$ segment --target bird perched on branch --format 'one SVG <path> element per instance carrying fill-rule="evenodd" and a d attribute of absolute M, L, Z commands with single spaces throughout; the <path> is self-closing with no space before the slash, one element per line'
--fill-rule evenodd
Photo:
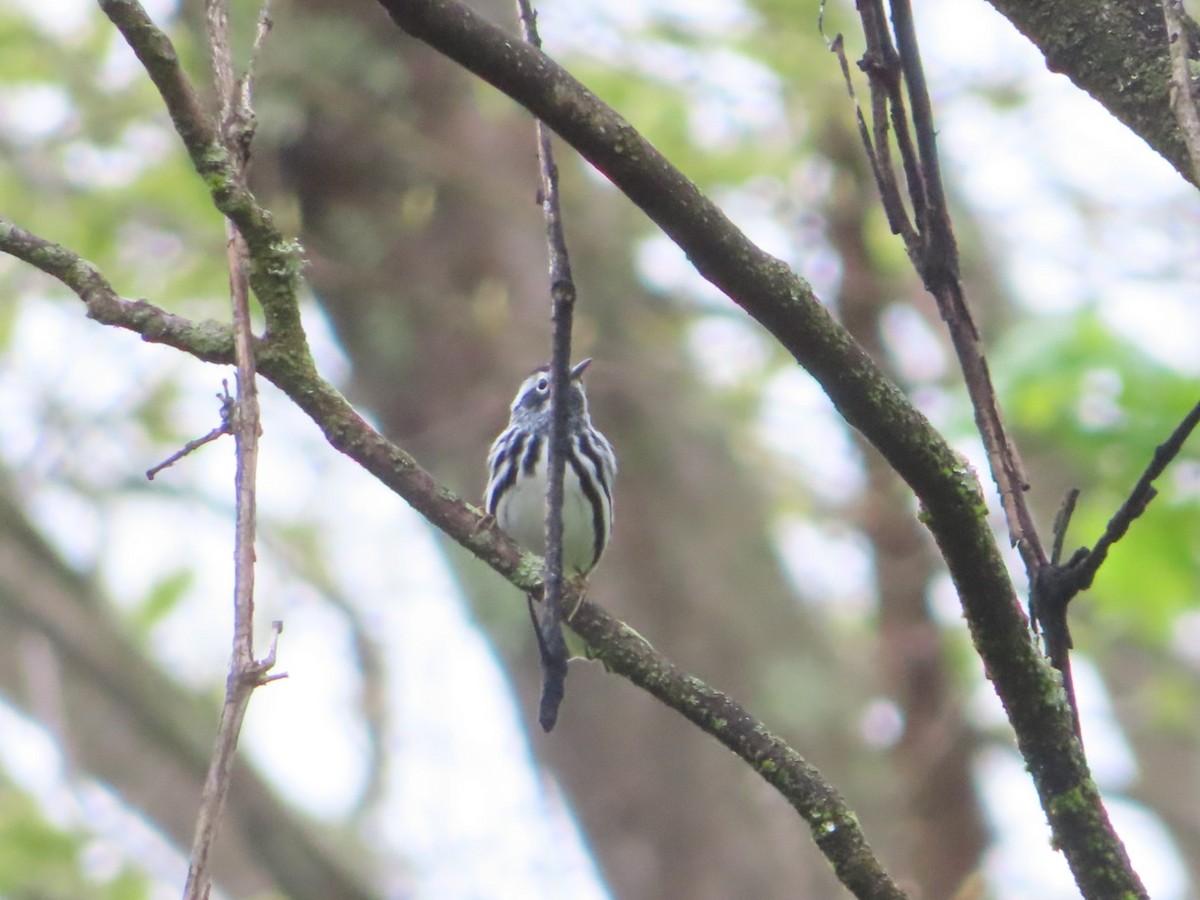
<path fill-rule="evenodd" d="M 488 455 L 489 478 L 485 493 L 485 508 L 509 536 L 535 553 L 545 555 L 545 527 L 551 417 L 551 376 L 547 365 L 534 370 L 522 383 L 511 405 L 510 423 L 493 443 Z M 563 575 L 587 575 L 599 560 L 609 540 L 613 519 L 613 488 L 618 465 L 610 442 L 592 425 L 582 378 L 592 359 L 585 359 L 570 369 L 569 388 L 566 394 L 568 409 L 568 437 L 563 486 Z M 568 647 L 579 656 L 579 644 Z"/>

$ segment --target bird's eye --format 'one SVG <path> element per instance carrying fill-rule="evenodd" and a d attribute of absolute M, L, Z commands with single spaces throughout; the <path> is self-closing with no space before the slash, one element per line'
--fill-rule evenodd
<path fill-rule="evenodd" d="M 545 392 L 549 386 L 549 379 L 543 376 L 539 378 L 537 382 L 536 387 L 539 392 Z"/>

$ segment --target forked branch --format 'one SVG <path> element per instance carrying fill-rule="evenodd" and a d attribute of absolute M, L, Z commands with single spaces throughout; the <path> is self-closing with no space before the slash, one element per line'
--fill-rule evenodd
<path fill-rule="evenodd" d="M 945 557 L 988 672 L 1005 704 L 1058 842 L 1090 895 L 1139 894 L 1075 742 L 1062 703 L 1049 688 L 1049 673 L 1033 647 L 999 552 L 989 532 L 979 487 L 953 450 L 825 311 L 807 284 L 778 260 L 762 252 L 626 122 L 546 57 L 452 0 L 390 0 L 383 4 L 398 24 L 516 98 L 597 166 L 681 246 L 700 271 L 766 327 L 822 384 L 841 413 L 883 454 L 919 497 L 926 521 Z M 180 86 L 174 52 L 134 0 L 100 0 L 127 36 L 159 87 L 194 163 L 212 189 L 215 204 L 237 222 L 250 245 L 251 283 L 267 311 L 267 335 L 253 342 L 260 373 L 277 384 L 322 427 L 331 444 L 358 461 L 439 527 L 525 591 L 538 587 L 540 567 L 469 507 L 447 493 L 408 456 L 370 429 L 337 392 L 317 377 L 304 342 L 294 295 L 297 253 L 275 230 L 228 162 L 228 155 Z M 859 896 L 900 896 L 865 848 L 861 833 L 831 787 L 814 781 L 793 752 L 781 752 L 764 728 L 708 689 L 678 671 L 594 605 L 584 601 L 574 622 L 581 636 L 612 665 L 735 749 L 804 813 L 827 854 L 836 846 L 848 850 L 847 857 L 830 856 L 843 879 Z M 0 247 L 23 249 L 79 288 L 92 316 L 214 361 L 233 361 L 232 331 L 226 327 L 191 323 L 145 304 L 123 300 L 77 258 L 0 222 Z M 867 868 L 844 868 L 861 856 Z M 569 587 L 563 602 L 579 600 Z"/>
<path fill-rule="evenodd" d="M 943 439 L 815 298 L 808 284 L 756 245 L 628 123 L 549 58 L 486 21 L 458 0 L 379 0 L 398 25 L 515 99 L 559 134 L 646 213 L 681 248 L 700 273 L 762 324 L 820 383 L 844 418 L 875 446 L 914 491 L 953 578 L 986 669 L 1007 710 L 1053 831 L 1086 895 L 1144 894 L 1109 821 L 1074 736 L 1068 709 L 1035 645 L 988 525 L 981 493 L 969 470 Z M 1018 466 L 1006 468 L 1015 498 L 1024 489 Z"/>
<path fill-rule="evenodd" d="M 567 581 L 560 611 L 576 610 L 571 623 L 598 660 L 680 713 L 741 757 L 807 821 L 816 842 L 846 886 L 857 897 L 899 900 L 905 896 L 871 851 L 855 815 L 836 789 L 796 752 L 739 704 L 677 668 L 634 631 L 579 594 L 576 582 Z M 434 480 L 415 460 L 372 428 L 337 391 L 309 367 L 296 365 L 295 351 L 271 338 L 255 342 L 259 373 L 277 386 L 319 426 L 331 445 L 351 458 L 409 503 L 428 520 L 524 592 L 544 590 L 542 559 L 526 554 L 489 519 Z M 96 269 L 69 250 L 40 238 L 0 218 L 0 250 L 26 261 L 63 282 L 85 301 L 90 316 L 106 324 L 123 328 L 211 362 L 229 364 L 235 359 L 230 326 L 189 322 L 142 301 L 123 300 Z"/>

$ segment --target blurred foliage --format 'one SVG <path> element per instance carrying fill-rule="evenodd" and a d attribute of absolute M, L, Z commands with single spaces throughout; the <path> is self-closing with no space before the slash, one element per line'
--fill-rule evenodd
<path fill-rule="evenodd" d="M 0 140 L 0 194 L 6 215 L 29 230 L 65 245 L 100 265 L 118 289 L 153 291 L 156 301 L 169 307 L 180 300 L 222 296 L 226 279 L 210 260 L 223 257 L 221 221 L 174 135 L 158 94 L 97 9 L 82 28 L 60 38 L 12 11 L 1 27 L 0 77 L 7 125 Z"/>
<path fill-rule="evenodd" d="M 148 636 L 156 624 L 177 609 L 186 592 L 194 585 L 195 577 L 193 570 L 189 568 L 180 568 L 164 577 L 157 579 L 143 601 L 130 617 L 130 623 L 143 637 Z"/>
<path fill-rule="evenodd" d="M 1116 334 L 1092 310 L 1066 316 L 1016 322 L 992 357 L 993 370 L 1001 374 L 1001 387 L 1022 433 L 1025 454 L 1053 455 L 1056 481 L 1064 487 L 1080 487 L 1082 494 L 1068 534 L 1067 548 L 1093 544 L 1164 442 L 1198 399 L 1195 379 L 1157 363 Z M 1138 638 L 1154 646 L 1169 647 L 1178 615 L 1195 608 L 1200 582 L 1200 544 L 1197 540 L 1200 499 L 1195 483 L 1200 444 L 1193 438 L 1157 484 L 1159 494 L 1108 557 L 1091 591 L 1076 601 L 1076 609 L 1087 606 L 1116 633 Z"/>
<path fill-rule="evenodd" d="M 86 834 L 57 827 L 46 819 L 35 802 L 9 785 L 0 788 L 0 893 L 13 900 L 73 900 L 86 897 L 95 900 L 140 900 L 149 896 L 146 879 L 125 865 L 117 865 L 114 871 L 103 875 L 85 869 L 85 860 L 96 855 L 89 846 L 92 840 Z M 112 854 L 112 848 L 108 848 L 101 855 Z"/>

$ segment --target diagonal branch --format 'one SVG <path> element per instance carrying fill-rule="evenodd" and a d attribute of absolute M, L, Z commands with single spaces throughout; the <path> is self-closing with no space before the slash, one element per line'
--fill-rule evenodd
<path fill-rule="evenodd" d="M 1181 0 L 1162 0 L 1167 45 L 1171 71 L 1169 96 L 1171 106 L 1186 146 L 1191 168 L 1193 182 L 1200 183 L 1200 112 L 1197 108 L 1197 99 L 1190 63 L 1192 46 L 1188 31 L 1184 26 Z"/>
<path fill-rule="evenodd" d="M 1059 671 L 1077 739 L 1081 733 L 1069 653 L 1070 641 L 1066 618 L 1066 603 L 1054 604 L 1045 599 L 1060 596 L 1071 578 L 1056 563 L 1061 551 L 1061 530 L 1056 532 L 1053 563 L 1045 554 L 1024 495 L 1029 488 L 1016 447 L 1007 433 L 982 346 L 981 336 L 967 305 L 959 270 L 958 252 L 942 180 L 932 108 L 919 51 L 910 0 L 890 0 L 896 49 L 884 18 L 882 0 L 870 0 L 858 5 L 868 43 L 872 95 L 886 97 L 894 122 L 906 120 L 899 84 L 906 86 L 916 146 L 911 145 L 898 130 L 898 139 L 918 233 L 903 232 L 909 256 L 928 290 L 935 299 L 954 346 L 1005 515 L 1011 540 L 1023 559 L 1030 585 L 1029 608 L 1035 631 L 1041 624 L 1049 659 Z M 1137 897 L 1146 893 L 1119 840 L 1105 816 L 1102 826 L 1111 840 L 1113 884 Z M 1068 857 L 1078 884 L 1086 896 L 1094 883 L 1091 866 Z M 885 183 L 895 180 L 893 171 L 875 168 L 876 179 Z"/>
<path fill-rule="evenodd" d="M 890 0 L 896 43 L 894 49 L 885 24 L 881 0 L 861 4 L 869 55 L 877 62 L 871 69 L 872 91 L 888 98 L 917 224 L 917 232 L 905 234 L 907 251 L 926 287 L 936 301 L 955 349 L 1006 518 L 1011 541 L 1021 554 L 1030 581 L 1047 560 L 1024 495 L 1029 487 L 1016 446 L 1008 435 L 983 350 L 981 336 L 968 307 L 959 271 L 959 257 L 942 179 L 931 104 L 916 36 L 910 0 Z M 908 125 L 900 85 L 906 86 L 915 145 L 907 139 Z M 893 181 L 892 171 L 880 168 L 876 178 Z"/>
<path fill-rule="evenodd" d="M 1189 164 L 1188 150 L 1176 122 L 1163 112 L 1169 108 L 1170 64 L 1164 30 L 1161 0 L 1073 0 L 1051 4 L 1041 0 L 987 0 L 1039 49 L 1050 72 L 1062 74 L 1148 143 L 1187 179 L 1195 183 L 1198 177 Z"/>
<path fill-rule="evenodd" d="M 236 225 L 249 247 L 251 267 L 247 277 L 264 310 L 268 335 L 302 342 L 303 332 L 295 296 L 301 265 L 299 246 L 284 239 L 251 193 L 219 131 L 181 69 L 175 48 L 166 34 L 157 27 L 137 0 L 99 0 L 100 8 L 118 28 L 143 65 L 167 107 L 174 129 L 182 140 L 193 165 L 209 190 L 215 207 Z"/>
<path fill-rule="evenodd" d="M 1177 456 L 1188 438 L 1200 422 L 1200 402 L 1185 415 L 1168 439 L 1156 448 L 1151 460 L 1128 497 L 1107 524 L 1105 531 L 1079 567 L 1081 578 L 1080 590 L 1088 588 L 1111 547 L 1125 535 L 1133 521 L 1140 516 L 1156 495 L 1153 483 Z"/>
<path fill-rule="evenodd" d="M 986 519 L 986 510 L 978 485 L 968 467 L 816 299 L 807 283 L 752 243 L 726 216 L 628 123 L 549 58 L 486 21 L 457 0 L 379 0 L 397 24 L 513 98 L 558 133 L 642 209 L 682 249 L 699 272 L 757 320 L 818 380 L 843 417 L 876 447 L 914 491 L 922 504 L 922 519 L 933 534 L 955 582 L 977 650 L 1006 709 L 1056 839 L 1086 893 L 1097 896 L 1141 892 L 1094 786 L 1073 731 L 1069 709 L 1034 644 Z"/>
<path fill-rule="evenodd" d="M 1151 460 L 1126 499 L 1107 524 L 1105 531 L 1092 549 L 1078 548 L 1068 562 L 1060 562 L 1061 547 L 1078 492 L 1070 492 L 1055 523 L 1055 551 L 1049 564 L 1040 571 L 1032 587 L 1030 603 L 1031 618 L 1041 625 L 1050 657 L 1063 672 L 1065 680 L 1070 674 L 1070 667 L 1061 665 L 1072 645 L 1067 619 L 1067 607 L 1074 597 L 1091 586 L 1111 547 L 1123 538 L 1134 521 L 1142 515 L 1157 493 L 1153 483 L 1178 455 L 1186 441 L 1200 422 L 1200 403 L 1197 403 L 1184 417 L 1168 438 L 1156 448 Z"/>
<path fill-rule="evenodd" d="M 857 6 L 868 46 L 860 67 L 868 74 L 875 120 L 873 140 L 865 128 L 860 129 L 893 233 L 902 236 L 909 257 L 929 293 L 934 297 L 958 358 L 976 422 L 1005 515 L 1011 542 L 1022 556 L 1030 586 L 1030 615 L 1035 632 L 1041 627 L 1051 664 L 1060 671 L 1077 737 L 1081 734 L 1068 650 L 1070 644 L 1063 605 L 1062 634 L 1058 633 L 1059 617 L 1040 618 L 1038 600 L 1055 582 L 1024 494 L 1029 487 L 1015 443 L 1008 435 L 983 349 L 981 336 L 968 307 L 959 271 L 958 252 L 942 180 L 932 108 L 919 51 L 911 6 L 908 0 L 891 0 L 895 46 L 881 0 L 866 0 Z M 889 199 L 900 193 L 895 171 L 884 162 L 890 142 L 888 123 L 893 126 L 917 227 L 911 226 L 902 206 Z M 840 41 L 834 45 L 852 100 L 854 91 Z"/>
<path fill-rule="evenodd" d="M 634 631 L 580 595 L 578 582 L 566 582 L 560 612 L 575 610 L 571 625 L 592 649 L 594 657 L 684 716 L 738 755 L 781 794 L 808 823 L 817 844 L 844 883 L 857 897 L 900 900 L 905 896 L 874 855 L 854 814 L 834 787 L 799 754 L 734 701 L 674 666 Z M 282 389 L 319 426 L 331 445 L 351 458 L 403 498 L 432 523 L 526 593 L 544 590 L 542 558 L 526 553 L 482 513 L 437 483 L 413 458 L 374 430 L 333 387 L 319 377 L 307 356 L 300 357 L 275 339 L 258 340 L 255 347 L 259 373 Z M 46 241 L 0 218 L 0 250 L 25 260 L 71 287 L 88 306 L 89 316 L 189 353 L 203 352 L 207 361 L 228 364 L 235 358 L 230 326 L 188 322 L 142 301 L 123 300 L 96 269 L 65 248 Z M 223 333 L 223 351 L 213 352 L 213 332 Z"/>

